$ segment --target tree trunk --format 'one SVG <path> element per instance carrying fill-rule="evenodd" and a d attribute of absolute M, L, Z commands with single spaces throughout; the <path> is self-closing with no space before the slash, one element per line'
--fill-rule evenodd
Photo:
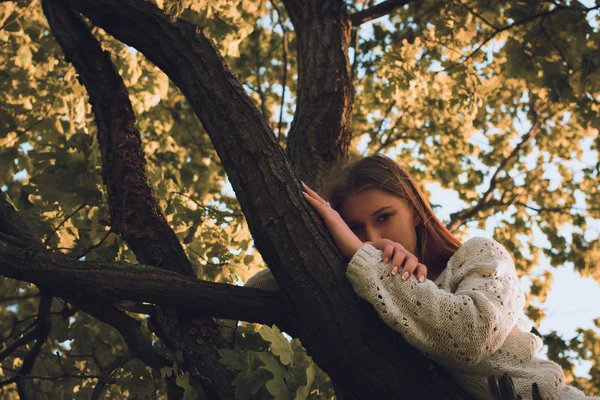
<path fill-rule="evenodd" d="M 341 0 L 328 1 L 316 0 L 305 1 L 285 0 L 286 8 L 295 29 L 298 53 L 298 83 L 296 112 L 288 136 L 287 153 L 293 168 L 299 178 L 314 188 L 320 188 L 324 177 L 333 163 L 347 157 L 351 140 L 353 91 L 348 53 L 350 41 L 351 26 L 345 3 Z"/>
<path fill-rule="evenodd" d="M 184 93 L 209 134 L 239 200 L 258 249 L 279 282 L 284 307 L 289 311 L 282 327 L 300 339 L 318 363 L 335 382 L 340 398 L 392 398 L 404 394 L 410 398 L 459 398 L 461 391 L 442 373 L 432 379 L 430 369 L 432 363 L 406 344 L 379 319 L 369 307 L 358 309 L 356 297 L 345 277 L 345 263 L 324 227 L 314 222 L 315 215 L 300 194 L 301 188 L 274 136 L 236 78 L 229 70 L 215 47 L 200 28 L 184 21 L 172 22 L 155 6 L 142 0 L 67 0 L 69 5 L 82 13 L 115 37 L 142 52 L 174 81 Z"/>
<path fill-rule="evenodd" d="M 103 51 L 100 44 L 91 33 L 80 16 L 59 1 L 53 0 L 44 0 L 42 4 L 50 26 L 68 60 L 74 65 L 80 81 L 87 89 L 98 129 L 98 140 L 102 157 L 103 180 L 107 188 L 111 215 L 111 229 L 125 240 L 139 262 L 183 274 L 194 280 L 196 276 L 182 246 L 174 232 L 168 224 L 149 183 L 145 168 L 146 162 L 142 148 L 140 134 L 135 125 L 135 115 L 128 96 L 128 92 L 108 53 Z M 150 328 L 163 339 L 170 349 L 181 352 L 185 363 L 184 368 L 191 374 L 190 382 L 201 398 L 234 399 L 234 391 L 230 384 L 235 375 L 218 362 L 220 357 L 218 351 L 225 343 L 213 320 L 209 318 L 190 321 L 188 315 L 167 310 L 160 310 L 150 318 Z"/>

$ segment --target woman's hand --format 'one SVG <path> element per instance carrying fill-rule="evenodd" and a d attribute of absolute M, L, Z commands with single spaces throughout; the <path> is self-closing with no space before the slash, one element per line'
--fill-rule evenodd
<path fill-rule="evenodd" d="M 383 263 L 386 263 L 391 260 L 392 275 L 396 275 L 401 265 L 404 263 L 404 267 L 402 270 L 402 279 L 405 280 L 414 272 L 420 282 L 422 282 L 426 279 L 427 273 L 427 267 L 423 264 L 419 263 L 417 257 L 404 248 L 401 244 L 392 241 L 388 239 L 383 238 L 370 243 L 376 248 L 383 251 Z"/>
<path fill-rule="evenodd" d="M 346 259 L 350 260 L 363 244 L 361 240 L 352 231 L 341 217 L 338 212 L 330 207 L 318 194 L 303 183 L 305 191 L 304 196 L 309 203 L 318 214 L 322 217 L 327 228 L 331 234 L 339 250 Z"/>

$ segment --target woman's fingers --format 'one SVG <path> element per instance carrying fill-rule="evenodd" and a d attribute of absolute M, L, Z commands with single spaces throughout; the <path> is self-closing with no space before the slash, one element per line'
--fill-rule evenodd
<path fill-rule="evenodd" d="M 419 282 L 424 282 L 427 276 L 427 268 L 424 264 L 420 263 L 419 262 L 415 271 L 415 275 L 416 275 Z"/>
<path fill-rule="evenodd" d="M 309 195 L 311 197 L 321 202 L 321 204 L 325 204 L 325 200 L 316 192 L 310 188 L 303 182 L 302 183 L 304 189 Z"/>
<path fill-rule="evenodd" d="M 414 271 L 416 269 L 418 262 L 418 260 L 414 255 L 410 254 L 406 257 L 406 261 L 404 267 L 402 271 L 402 278 L 403 280 L 407 280 Z"/>
<path fill-rule="evenodd" d="M 418 261 L 417 257 L 409 252 L 400 244 L 384 238 L 380 238 L 372 242 L 367 242 L 377 249 L 382 251 L 383 263 L 386 264 L 391 260 L 390 265 L 392 275 L 396 275 L 402 264 L 404 263 L 404 267 L 402 270 L 402 279 L 407 280 L 413 272 L 419 281 L 420 282 L 424 282 L 427 276 L 427 267 Z"/>
<path fill-rule="evenodd" d="M 393 243 L 388 243 L 384 245 L 383 250 L 383 263 L 386 264 L 387 264 L 392 257 L 392 256 L 394 252 L 394 247 Z"/>
<path fill-rule="evenodd" d="M 392 275 L 396 275 L 400 267 L 405 260 L 410 254 L 399 244 L 395 244 L 394 248 L 394 252 L 391 265 L 392 269 Z"/>
<path fill-rule="evenodd" d="M 334 217 L 335 210 L 330 207 L 325 205 L 323 201 L 317 199 L 306 192 L 303 193 L 305 198 L 313 208 L 326 222 Z"/>

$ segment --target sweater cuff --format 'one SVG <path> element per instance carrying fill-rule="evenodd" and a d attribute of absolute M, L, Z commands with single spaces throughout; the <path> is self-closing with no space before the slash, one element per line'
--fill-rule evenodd
<path fill-rule="evenodd" d="M 354 255 L 350 261 L 346 273 L 351 282 L 358 280 L 367 273 L 372 272 L 368 270 L 373 269 L 373 265 L 382 262 L 382 258 L 383 252 L 370 244 L 364 244 Z"/>

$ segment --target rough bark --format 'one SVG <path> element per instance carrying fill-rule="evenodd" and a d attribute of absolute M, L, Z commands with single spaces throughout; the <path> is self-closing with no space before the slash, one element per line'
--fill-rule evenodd
<path fill-rule="evenodd" d="M 135 125 L 135 115 L 128 96 L 128 92 L 108 53 L 104 51 L 80 17 L 59 1 L 44 0 L 42 4 L 50 26 L 63 51 L 78 73 L 80 82 L 86 87 L 98 129 L 98 137 L 102 158 L 103 179 L 108 191 L 111 216 L 111 229 L 122 236 L 141 263 L 175 271 L 194 279 L 195 274 L 180 242 L 166 220 L 149 184 L 145 169 L 146 161 L 142 148 L 140 134 Z M 154 327 L 173 336 L 169 342 L 182 352 L 187 368 L 199 391 L 210 398 L 227 399 L 235 397 L 231 382 L 234 377 L 233 373 L 218 362 L 219 357 L 218 350 L 224 346 L 224 340 L 211 318 L 194 322 L 201 327 L 200 334 L 191 334 L 185 315 L 173 314 L 173 318 L 165 318 L 155 321 Z M 157 321 L 166 326 L 157 326 Z"/>
<path fill-rule="evenodd" d="M 0 242 L 0 265 L 3 276 L 32 283 L 45 288 L 49 295 L 77 300 L 89 298 L 102 299 L 107 303 L 125 300 L 150 303 L 175 309 L 188 314 L 271 324 L 280 323 L 280 316 L 283 312 L 277 293 L 262 290 L 208 282 L 189 278 L 153 267 L 119 262 L 82 262 L 61 254 L 50 254 L 35 252 L 29 248 L 21 249 Z"/>
<path fill-rule="evenodd" d="M 389 14 L 395 10 L 415 1 L 413 0 L 388 0 L 351 15 L 350 18 L 353 27 L 357 27 L 364 23 L 368 22 L 372 20 Z"/>
<path fill-rule="evenodd" d="M 142 0 L 64 0 L 71 6 L 118 39 L 137 49 L 158 66 L 180 87 L 209 134 L 237 195 L 258 248 L 280 285 L 283 303 L 288 311 L 285 323 L 291 333 L 300 338 L 318 363 L 334 380 L 340 398 L 393 398 L 402 394 L 410 398 L 467 398 L 440 369 L 435 375 L 430 370 L 432 364 L 384 325 L 369 307 L 360 310 L 357 299 L 344 275 L 345 263 L 324 228 L 314 221 L 315 215 L 300 195 L 300 186 L 274 136 L 211 42 L 198 27 L 183 21 L 171 22 L 156 6 Z"/>
<path fill-rule="evenodd" d="M 348 153 L 351 139 L 353 94 L 348 50 L 350 43 L 351 26 L 344 2 L 340 0 L 313 0 L 307 1 L 283 0 L 294 27 L 297 41 L 298 77 L 297 101 L 295 115 L 288 136 L 287 154 L 294 170 L 298 176 L 312 187 L 319 188 L 324 177 L 332 164 L 346 157 Z"/>
<path fill-rule="evenodd" d="M 17 279 L 26 278 L 30 267 L 38 268 L 41 266 L 31 261 L 37 256 L 48 256 L 48 253 L 7 199 L 4 193 L 0 192 L 0 241 L 0 272 L 5 276 Z M 139 329 L 139 322 L 92 294 L 86 297 L 77 292 L 74 296 L 80 299 L 75 306 L 89 313 L 100 320 L 110 324 L 122 334 L 132 353 L 148 365 L 154 368 L 159 368 L 170 362 L 154 351 L 151 345 Z M 40 310 L 44 306 L 50 313 L 50 305 L 48 293 L 72 283 L 69 278 L 52 281 L 57 275 L 56 265 L 54 261 L 46 266 L 51 271 L 45 271 L 47 275 L 51 277 L 50 281 L 44 281 L 44 273 L 38 274 L 33 272 L 33 282 L 39 287 L 41 295 Z M 38 337 L 35 347 L 30 351 L 31 357 L 30 366 L 32 367 L 42 344 L 46 339 L 50 331 L 50 321 L 48 318 L 45 324 L 39 324 L 43 329 L 37 329 L 32 332 L 33 338 Z M 9 379 L 17 383 L 19 394 L 22 399 L 26 396 L 23 377 L 32 370 L 24 364 L 17 376 Z M 181 392 L 181 388 L 177 387 L 174 378 L 165 379 L 169 392 Z M 68 262 L 80 267 L 80 262 L 63 256 Z M 23 337 L 22 343 L 28 343 L 31 339 Z M 43 318 L 38 315 L 38 321 L 43 322 Z M 2 360 L 6 354 L 3 350 L 4 355 L 0 355 Z M 18 259 L 22 261 L 20 265 Z"/>

